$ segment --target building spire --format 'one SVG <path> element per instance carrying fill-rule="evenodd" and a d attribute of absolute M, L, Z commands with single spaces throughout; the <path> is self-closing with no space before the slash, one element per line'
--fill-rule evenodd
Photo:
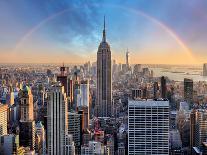
<path fill-rule="evenodd" d="M 106 38 L 105 25 L 105 14 L 104 16 L 104 24 L 103 35 L 102 42 L 106 42 Z"/>

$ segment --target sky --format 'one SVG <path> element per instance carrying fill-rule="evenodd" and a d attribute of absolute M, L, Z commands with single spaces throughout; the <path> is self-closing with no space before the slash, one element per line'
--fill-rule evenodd
<path fill-rule="evenodd" d="M 130 53 L 130 64 L 138 63 L 143 64 L 199 64 L 207 62 L 207 0 L 139 0 L 129 0 L 125 1 L 121 0 L 64 0 L 0 0 L 0 63 L 83 63 L 87 61 L 96 61 L 96 55 L 99 44 L 102 40 L 103 20 L 105 14 L 106 20 L 106 31 L 107 41 L 110 45 L 112 54 L 112 59 L 115 59 L 117 63 L 124 63 L 126 50 L 128 49 Z"/>

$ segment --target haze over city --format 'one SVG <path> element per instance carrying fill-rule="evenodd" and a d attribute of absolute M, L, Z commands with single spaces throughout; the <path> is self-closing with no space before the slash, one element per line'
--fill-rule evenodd
<path fill-rule="evenodd" d="M 122 1 L 116 0 L 111 2 L 106 0 L 102 1 L 89 1 L 63 0 L 59 1 L 43 0 L 20 0 L 16 1 L 8 0 L 2 0 L 0 3 L 0 45 L 1 63 L 63 63 L 80 63 L 91 60 L 96 61 L 97 46 L 101 40 L 100 36 L 102 31 L 103 21 L 103 16 L 106 15 L 106 21 L 107 39 L 111 42 L 112 58 L 116 58 L 117 62 L 124 62 L 124 54 L 128 48 L 130 52 L 130 59 L 131 63 L 154 64 L 203 64 L 207 58 L 206 51 L 207 47 L 206 43 L 207 41 L 206 29 L 207 25 L 207 2 L 204 0 L 197 1 L 191 0 L 187 2 L 183 0 L 166 1 L 162 0 L 154 1 L 148 1 L 144 0 L 136 1 Z"/>

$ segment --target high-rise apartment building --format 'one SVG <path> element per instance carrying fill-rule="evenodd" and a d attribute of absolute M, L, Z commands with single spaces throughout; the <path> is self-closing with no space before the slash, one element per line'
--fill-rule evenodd
<path fill-rule="evenodd" d="M 156 154 L 168 155 L 169 153 L 169 101 L 165 100 L 129 100 L 128 103 L 128 154 L 131 155 L 145 155 Z"/>
<path fill-rule="evenodd" d="M 100 43 L 97 54 L 97 104 L 96 102 L 97 116 L 100 117 L 110 117 L 111 115 L 112 94 L 112 86 L 111 59 L 111 54 L 110 47 L 106 40 L 105 25 L 105 17 L 104 20 L 104 26 L 102 42 Z"/>
<path fill-rule="evenodd" d="M 47 132 L 48 148 L 47 150 L 49 155 L 64 155 L 65 153 L 65 137 L 67 129 L 67 102 L 66 94 L 64 91 L 64 87 L 59 83 L 58 83 L 52 87 L 50 91 L 50 101 L 48 104 L 47 111 L 48 115 L 47 119 Z"/>

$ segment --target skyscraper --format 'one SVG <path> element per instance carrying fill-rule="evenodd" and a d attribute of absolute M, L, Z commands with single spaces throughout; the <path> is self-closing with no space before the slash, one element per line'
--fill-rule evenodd
<path fill-rule="evenodd" d="M 19 94 L 20 108 L 20 122 L 24 121 L 28 121 L 32 120 L 30 121 L 34 120 L 34 116 L 33 111 L 34 107 L 33 106 L 33 96 L 29 87 L 25 85 L 24 84 L 22 91 L 21 89 L 19 93 L 18 96 Z"/>
<path fill-rule="evenodd" d="M 20 130 L 19 137 L 20 142 L 20 146 L 28 147 L 29 146 L 31 150 L 34 150 L 35 148 L 35 124 L 33 110 L 33 96 L 31 92 L 31 90 L 28 86 L 24 85 L 22 89 L 23 90 L 20 90 L 18 95 L 19 95 L 20 114 L 20 121 L 19 126 Z"/>
<path fill-rule="evenodd" d="M 163 75 L 161 78 L 161 98 L 166 98 L 166 93 L 167 89 L 166 84 L 166 79 Z"/>
<path fill-rule="evenodd" d="M 82 137 L 83 121 L 83 111 L 81 111 L 77 112 L 79 113 L 72 111 L 68 113 L 68 134 L 73 136 L 73 140 L 75 145 L 76 154 L 80 154 L 82 141 Z"/>
<path fill-rule="evenodd" d="M 131 155 L 135 155 L 133 154 L 140 155 L 157 154 L 168 155 L 169 153 L 169 101 L 165 100 L 129 100 L 128 105 L 128 154 Z"/>
<path fill-rule="evenodd" d="M 193 100 L 193 80 L 191 79 L 184 78 L 184 99 L 190 104 L 192 104 Z"/>
<path fill-rule="evenodd" d="M 129 68 L 129 52 L 127 48 L 126 57 L 126 63 L 128 70 Z"/>
<path fill-rule="evenodd" d="M 67 76 L 65 73 L 65 68 L 64 63 L 62 67 L 60 67 L 60 75 L 57 76 L 57 81 L 60 81 L 63 86 L 64 86 L 64 90 L 67 95 L 68 95 L 68 83 L 67 79 L 68 81 Z"/>
<path fill-rule="evenodd" d="M 7 112 L 8 106 L 6 105 L 4 105 L 0 103 L 0 137 L 2 135 L 6 135 L 7 133 Z"/>
<path fill-rule="evenodd" d="M 206 63 L 204 64 L 203 65 L 203 76 L 207 76 L 207 63 Z"/>
<path fill-rule="evenodd" d="M 110 117 L 111 115 L 111 111 L 112 93 L 112 84 L 111 65 L 111 56 L 110 45 L 106 42 L 105 23 L 105 17 L 104 19 L 104 25 L 102 42 L 100 43 L 97 54 L 97 104 L 96 102 L 97 116 L 100 117 Z"/>
<path fill-rule="evenodd" d="M 190 115 L 190 146 L 192 151 L 193 147 L 196 147 L 201 150 L 203 149 L 201 148 L 203 144 L 203 142 L 206 142 L 207 136 L 207 114 L 206 110 L 202 109 L 198 109 L 200 110 L 193 110 Z"/>
<path fill-rule="evenodd" d="M 80 90 L 81 102 L 81 106 L 85 106 L 89 107 L 89 85 L 88 80 L 82 80 L 80 84 Z"/>
<path fill-rule="evenodd" d="M 48 132 L 47 130 L 48 148 L 48 154 L 53 155 L 64 155 L 65 153 L 65 136 L 67 129 L 67 105 L 66 103 L 67 101 L 63 86 L 60 85 L 60 83 L 58 83 L 52 87 L 50 94 L 50 101 L 48 104 L 48 111 L 47 109 L 48 117 L 47 126 Z"/>
<path fill-rule="evenodd" d="M 67 77 L 65 69 L 66 67 L 65 68 L 64 63 L 62 67 L 60 67 L 60 73 L 57 77 L 57 81 L 60 81 L 62 85 L 63 87 L 64 85 L 64 90 L 66 94 L 66 95 L 71 97 L 71 89 L 70 91 L 71 85 L 70 87 L 71 83 L 70 78 L 68 78 L 68 75 Z"/>
<path fill-rule="evenodd" d="M 66 71 L 66 67 L 64 65 L 64 63 L 62 67 L 60 67 L 60 73 L 57 77 L 57 81 L 60 81 L 62 85 L 63 87 L 64 85 L 64 91 L 69 98 L 68 97 L 69 102 L 68 108 L 71 108 L 72 107 L 73 99 L 73 80 L 69 78 L 71 77 L 68 76 L 69 70 L 68 66 L 67 68 L 67 73 Z"/>

